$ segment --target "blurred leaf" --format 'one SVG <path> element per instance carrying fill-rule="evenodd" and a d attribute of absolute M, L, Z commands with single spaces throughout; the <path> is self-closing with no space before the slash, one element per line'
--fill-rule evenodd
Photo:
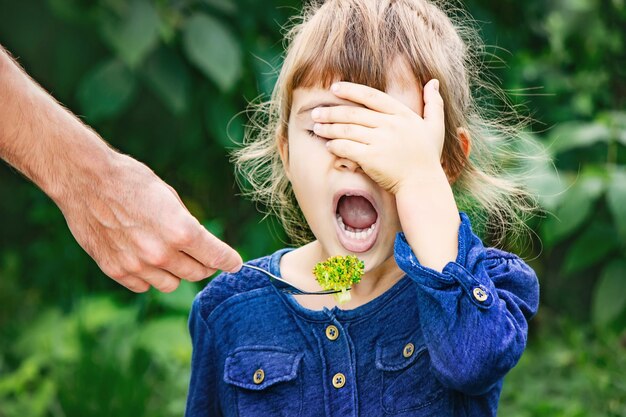
<path fill-rule="evenodd" d="M 579 228 L 588 217 L 597 200 L 605 189 L 605 183 L 604 179 L 595 173 L 589 172 L 584 172 L 578 179 L 570 189 L 566 191 L 562 197 L 560 205 L 553 216 L 548 217 L 544 223 L 542 229 L 542 236 L 545 243 L 548 247 L 552 247 L 566 237 L 570 235 Z"/>
<path fill-rule="evenodd" d="M 190 282 L 182 280 L 179 286 L 174 292 L 168 293 L 163 293 L 153 288 L 149 291 L 153 293 L 155 301 L 164 306 L 172 310 L 181 312 L 188 314 L 194 299 L 197 292 L 196 285 Z"/>
<path fill-rule="evenodd" d="M 622 111 L 612 111 L 608 112 L 605 112 L 599 115 L 598 119 L 604 122 L 609 125 L 613 133 L 615 140 L 623 145 L 626 145 L 626 112 Z"/>
<path fill-rule="evenodd" d="M 581 147 L 587 147 L 599 142 L 608 143 L 611 138 L 611 131 L 606 125 L 595 122 L 588 123 L 584 122 L 569 122 L 563 124 L 556 128 L 550 136 L 551 140 L 550 151 L 555 155 L 574 148 Z"/>
<path fill-rule="evenodd" d="M 123 17 L 111 17 L 107 19 L 103 19 L 102 26 L 102 34 L 104 38 L 117 53 L 122 60 L 131 68 L 135 68 L 150 52 L 157 44 L 158 40 L 160 20 L 158 15 L 152 4 L 146 0 L 132 0 L 125 4 Z"/>
<path fill-rule="evenodd" d="M 231 101 L 225 101 L 212 97 L 207 107 L 207 113 L 205 119 L 206 127 L 217 140 L 220 145 L 225 149 L 232 149 L 243 142 L 244 128 L 242 115 L 238 114 Z"/>
<path fill-rule="evenodd" d="M 587 230 L 571 244 L 567 253 L 563 266 L 563 275 L 570 275 L 576 272 L 589 268 L 605 258 L 608 254 L 617 249 L 619 245 L 613 228 L 610 225 L 593 223 Z"/>
<path fill-rule="evenodd" d="M 229 14 L 234 14 L 237 10 L 237 4 L 232 0 L 201 0 L 205 3 L 223 12 Z"/>
<path fill-rule="evenodd" d="M 522 161 L 523 178 L 526 186 L 539 200 L 540 206 L 549 211 L 555 210 L 565 195 L 566 195 L 567 185 L 561 178 L 557 169 L 554 165 L 548 151 L 543 143 L 539 141 L 536 136 L 527 133 L 524 140 L 516 142 L 516 152 L 529 157 Z"/>
<path fill-rule="evenodd" d="M 238 41 L 222 23 L 209 15 L 197 13 L 188 20 L 184 28 L 183 39 L 183 44 L 186 53 L 191 62 L 195 65 L 223 91 L 230 90 L 239 78 L 242 70 L 242 60 L 241 51 Z"/>
<path fill-rule="evenodd" d="M 593 309 L 593 316 L 594 322 L 598 325 L 605 325 L 617 317 L 626 307 L 626 271 L 626 261 L 622 259 L 615 260 L 605 267 L 595 288 L 592 307 Z"/>
<path fill-rule="evenodd" d="M 184 63 L 179 56 L 167 48 L 160 48 L 146 60 L 143 70 L 148 84 L 170 110 L 177 115 L 186 111 L 189 100 L 191 84 L 190 76 Z"/>
<path fill-rule="evenodd" d="M 256 40 L 252 54 L 252 58 L 251 62 L 257 79 L 257 87 L 263 99 L 269 99 L 276 82 L 282 62 L 282 51 L 279 45 L 263 37 L 259 36 Z"/>
<path fill-rule="evenodd" d="M 143 326 L 139 331 L 138 344 L 147 351 L 154 355 L 158 360 L 165 361 L 177 360 L 188 365 L 191 355 L 191 345 L 188 334 L 186 318 L 176 317 L 166 317 L 153 320 Z"/>
<path fill-rule="evenodd" d="M 15 344 L 15 351 L 23 357 L 36 356 L 41 356 L 49 360 L 67 362 L 71 362 L 77 360 L 80 356 L 80 347 L 77 336 L 78 335 L 76 321 L 64 317 L 57 309 L 51 309 L 44 312 L 38 316 L 37 320 L 29 324 L 28 328 L 22 333 L 19 339 Z"/>
<path fill-rule="evenodd" d="M 136 83 L 133 74 L 119 61 L 112 60 L 104 63 L 96 68 L 85 77 L 81 82 L 78 88 L 77 97 L 84 115 L 89 118 L 92 122 L 115 116 L 125 110 L 128 105 L 130 104 L 136 89 Z"/>
<path fill-rule="evenodd" d="M 41 359 L 36 357 L 31 356 L 22 361 L 14 372 L 10 374 L 0 374 L 0 397 L 9 394 L 25 390 L 26 386 L 32 383 L 32 381 L 38 378 L 41 371 Z"/>
<path fill-rule="evenodd" d="M 202 225 L 213 235 L 220 239 L 224 239 L 224 224 L 222 220 L 218 218 L 202 221 Z"/>
<path fill-rule="evenodd" d="M 48 4 L 55 15 L 67 21 L 84 23 L 86 20 L 90 20 L 96 17 L 93 8 L 93 4 L 87 4 L 86 2 L 78 0 L 47 0 Z"/>
<path fill-rule="evenodd" d="M 615 170 L 613 173 L 607 192 L 607 202 L 612 214 L 613 218 L 623 242 L 626 244 L 626 171 L 622 170 Z"/>
<path fill-rule="evenodd" d="M 99 331 L 108 326 L 114 325 L 119 326 L 123 323 L 127 323 L 132 322 L 135 318 L 137 313 L 135 309 L 131 307 L 122 307 L 118 305 L 108 296 L 104 295 L 100 295 L 83 299 L 78 306 L 75 313 L 81 326 L 81 329 L 94 333 Z"/>

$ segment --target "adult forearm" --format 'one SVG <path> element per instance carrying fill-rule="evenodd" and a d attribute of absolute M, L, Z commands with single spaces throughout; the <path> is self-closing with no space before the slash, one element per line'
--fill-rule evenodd
<path fill-rule="evenodd" d="M 57 203 L 71 187 L 72 181 L 97 181 L 98 176 L 89 174 L 93 172 L 105 172 L 113 153 L 106 143 L 95 133 L 61 105 L 23 71 L 4 49 L 0 46 L 0 157 L 6 161 L 34 182 Z"/>

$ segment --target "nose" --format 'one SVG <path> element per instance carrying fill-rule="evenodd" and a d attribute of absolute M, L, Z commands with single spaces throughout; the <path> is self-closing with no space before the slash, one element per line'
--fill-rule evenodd
<path fill-rule="evenodd" d="M 350 160 L 345 158 L 341 158 L 337 157 L 335 161 L 335 168 L 339 170 L 347 170 L 351 172 L 356 172 L 358 168 L 359 170 L 359 165 L 353 161 Z"/>

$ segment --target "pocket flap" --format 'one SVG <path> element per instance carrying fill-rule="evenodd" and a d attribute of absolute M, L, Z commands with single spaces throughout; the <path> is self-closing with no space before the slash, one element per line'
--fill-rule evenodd
<path fill-rule="evenodd" d="M 243 347 L 237 349 L 227 357 L 225 364 L 224 377 L 224 382 L 243 388 L 253 390 L 262 390 L 279 382 L 292 380 L 296 377 L 300 361 L 303 356 L 302 352 L 297 352 L 289 351 L 279 347 L 271 347 L 256 346 L 252 347 Z"/>
<path fill-rule="evenodd" d="M 420 344 L 416 334 L 402 338 L 392 339 L 379 342 L 376 347 L 376 367 L 381 370 L 388 371 L 397 371 L 405 368 L 410 365 L 426 351 L 426 347 Z"/>

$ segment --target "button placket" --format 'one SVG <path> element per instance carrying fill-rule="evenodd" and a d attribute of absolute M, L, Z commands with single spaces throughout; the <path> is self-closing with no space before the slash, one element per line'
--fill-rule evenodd
<path fill-rule="evenodd" d="M 325 360 L 326 365 L 324 375 L 325 383 L 330 385 L 331 394 L 329 399 L 332 409 L 342 416 L 351 416 L 356 412 L 357 408 L 354 402 L 355 396 L 353 392 L 355 385 L 353 379 L 353 360 L 347 333 L 345 329 L 335 320 L 331 316 L 331 322 L 325 324 L 322 329 L 323 335 L 319 340 L 321 346 L 324 350 Z"/>

